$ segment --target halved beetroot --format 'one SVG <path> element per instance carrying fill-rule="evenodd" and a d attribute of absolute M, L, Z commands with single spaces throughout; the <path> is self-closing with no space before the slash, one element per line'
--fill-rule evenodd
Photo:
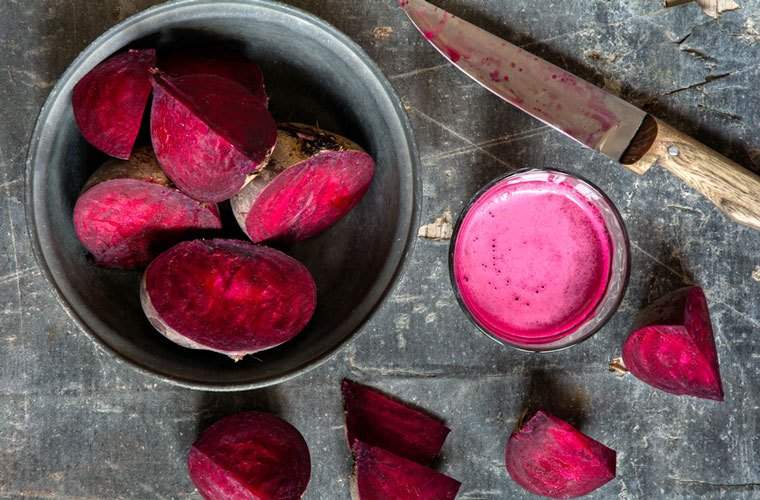
<path fill-rule="evenodd" d="M 688 287 L 677 291 L 652 304 L 644 313 L 640 323 L 646 325 L 633 331 L 623 346 L 623 360 L 626 368 L 639 379 L 661 390 L 678 395 L 688 395 L 720 401 L 724 398 L 718 360 L 706 298 L 700 287 Z"/>
<path fill-rule="evenodd" d="M 159 66 L 164 73 L 176 77 L 190 75 L 205 74 L 216 75 L 241 84 L 262 101 L 264 105 L 268 105 L 268 97 L 266 93 L 263 74 L 258 65 L 238 54 L 211 54 L 206 51 L 199 53 L 195 51 L 190 53 L 184 51 L 170 54 L 160 59 Z"/>
<path fill-rule="evenodd" d="M 505 458 L 507 470 L 512 479 L 525 489 L 535 494 L 558 499 L 570 498 L 586 495 L 605 484 L 615 477 L 616 465 L 616 452 L 582 433 L 564 421 L 543 411 L 538 411 L 511 436 L 507 444 Z"/>
<path fill-rule="evenodd" d="M 130 50 L 114 55 L 94 68 L 77 83 L 73 89 L 72 102 L 75 119 L 84 138 L 95 147 L 108 155 L 122 159 L 129 158 L 141 126 L 142 119 L 151 91 L 150 68 L 155 65 L 156 53 L 154 49 Z"/>
<path fill-rule="evenodd" d="M 347 439 L 351 449 L 358 440 L 373 446 L 380 446 L 395 454 L 423 464 L 430 464 L 439 453 L 450 430 L 441 420 L 426 413 L 411 407 L 372 388 L 344 379 L 342 383 Z"/>
<path fill-rule="evenodd" d="M 462 483 L 429 468 L 380 448 L 356 441 L 353 447 L 353 452 L 355 457 L 353 495 L 356 500 L 454 500 Z"/>
<path fill-rule="evenodd" d="M 307 239 L 327 229 L 347 214 L 362 198 L 369 188 L 374 172 L 374 160 L 358 146 L 344 137 L 302 124 L 288 123 L 279 126 L 277 145 L 266 169 L 258 172 L 248 184 L 231 201 L 236 218 L 241 227 L 254 242 L 292 242 Z"/>
<path fill-rule="evenodd" d="M 203 497 L 208 500 L 234 500 L 238 499 L 275 500 L 296 500 L 301 498 L 309 483 L 311 472 L 310 456 L 307 444 L 298 430 L 280 418 L 261 412 L 246 412 L 223 418 L 207 429 L 193 445 L 188 455 L 188 468 L 191 479 Z"/>
<path fill-rule="evenodd" d="M 219 352 L 237 361 L 246 355 L 275 347 L 293 338 L 306 326 L 314 312 L 316 304 L 316 286 L 310 272 L 296 260 L 279 251 L 238 240 L 215 239 L 183 242 L 158 256 L 148 267 L 143 277 L 141 288 L 141 299 L 144 312 L 155 328 L 170 340 L 184 347 Z"/>
<path fill-rule="evenodd" d="M 276 124 L 262 100 L 237 82 L 216 75 L 198 74 L 174 77 L 157 73 L 153 76 L 154 96 L 151 118 L 151 137 L 159 162 L 166 173 L 179 188 L 194 198 L 204 201 L 219 202 L 230 198 L 242 188 L 250 175 L 265 164 L 271 154 L 277 139 Z"/>
<path fill-rule="evenodd" d="M 175 188 L 161 170 L 150 148 L 139 148 L 134 153 L 129 161 L 110 160 L 97 170 L 86 183 L 75 205 L 73 217 L 75 231 L 81 243 L 92 255 L 96 263 L 104 267 L 130 269 L 144 267 L 160 253 L 185 238 L 199 236 L 204 232 L 221 229 L 222 223 L 216 205 L 199 202 L 189 197 Z"/>

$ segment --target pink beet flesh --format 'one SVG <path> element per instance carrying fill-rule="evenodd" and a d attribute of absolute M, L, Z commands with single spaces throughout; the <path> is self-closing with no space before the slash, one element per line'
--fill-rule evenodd
<path fill-rule="evenodd" d="M 263 74 L 258 65 L 240 56 L 222 56 L 206 54 L 199 55 L 195 53 L 177 53 L 163 59 L 160 63 L 161 70 L 167 74 L 175 77 L 202 74 L 215 75 L 238 83 L 245 87 L 265 105 L 269 102 L 266 93 Z"/>
<path fill-rule="evenodd" d="M 293 338 L 306 326 L 316 308 L 316 286 L 308 270 L 296 260 L 276 250 L 241 241 L 216 239 L 212 240 L 197 240 L 178 244 L 155 259 L 146 270 L 143 281 L 143 307 L 149 319 L 157 329 L 171 340 L 186 347 L 210 350 L 225 354 L 237 360 L 248 354 L 275 347 Z"/>
<path fill-rule="evenodd" d="M 697 287 L 691 287 L 680 291 L 660 302 L 662 309 L 672 311 L 675 306 L 677 316 L 668 319 L 674 322 L 667 324 L 652 324 L 634 331 L 625 342 L 623 349 L 623 360 L 630 372 L 641 380 L 661 390 L 678 395 L 688 395 L 720 401 L 724 399 L 717 355 L 707 303 L 703 291 Z"/>
<path fill-rule="evenodd" d="M 155 63 L 156 53 L 153 48 L 143 50 L 129 50 L 111 57 L 97 66 L 81 79 L 73 89 L 72 102 L 75 119 L 82 134 L 88 142 L 98 149 L 111 156 L 122 159 L 128 159 L 138 134 L 147 102 L 151 92 L 150 69 Z"/>
<path fill-rule="evenodd" d="M 346 429 L 349 446 L 353 447 L 358 440 L 370 445 L 381 447 L 397 455 L 425 464 L 432 462 L 439 453 L 444 441 L 450 430 L 438 419 L 428 414 L 408 406 L 372 388 L 344 379 L 342 385 L 346 422 Z"/>
<path fill-rule="evenodd" d="M 354 445 L 353 450 L 355 458 L 355 489 L 359 500 L 454 500 L 461 484 L 457 481 L 415 462 L 394 454 L 386 450 L 357 441 Z"/>
<path fill-rule="evenodd" d="M 615 477 L 616 463 L 616 452 L 582 433 L 564 421 L 542 411 L 539 411 L 517 431 L 512 434 L 507 444 L 505 461 L 507 470 L 512 479 L 525 489 L 535 494 L 553 498 L 571 498 L 585 495 L 600 487 Z"/>
<path fill-rule="evenodd" d="M 253 203 L 246 219 L 245 230 L 253 242 L 277 241 L 282 242 L 300 241 L 316 235 L 333 225 L 350 211 L 362 198 L 369 188 L 374 172 L 374 161 L 367 153 L 360 151 L 332 151 L 321 153 L 286 170 L 273 179 L 259 195 Z"/>
<path fill-rule="evenodd" d="M 311 470 L 309 450 L 301 434 L 291 425 L 275 416 L 259 412 L 247 412 L 224 418 L 208 428 L 193 445 L 188 456 L 188 468 L 191 479 L 203 497 L 208 500 L 296 500 L 301 498 L 310 480 Z"/>
<path fill-rule="evenodd" d="M 74 211 L 74 225 L 77 236 L 86 249 L 92 254 L 97 264 L 105 267 L 129 269 L 144 267 L 158 254 L 184 238 L 200 231 L 221 229 L 221 221 L 216 205 L 207 205 L 190 198 L 176 189 L 136 179 L 121 178 L 102 182 L 84 192 L 77 201 Z"/>
<path fill-rule="evenodd" d="M 260 99 L 236 82 L 214 75 L 191 75 L 175 78 L 159 75 L 154 75 L 154 98 L 151 117 L 151 137 L 156 155 L 168 177 L 182 190 L 196 199 L 216 202 L 229 199 L 242 188 L 248 175 L 260 168 L 273 150 L 277 135 L 275 122 Z"/>

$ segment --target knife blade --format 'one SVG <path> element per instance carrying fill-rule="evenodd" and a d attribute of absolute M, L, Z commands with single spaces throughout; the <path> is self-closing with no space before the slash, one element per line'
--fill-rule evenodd
<path fill-rule="evenodd" d="M 653 165 L 658 164 L 704 195 L 729 217 L 742 224 L 760 230 L 760 176 L 752 172 L 633 105 L 550 63 L 424 0 L 399 0 L 399 4 L 422 35 L 456 67 L 497 96 L 587 147 L 597 150 L 640 175 L 646 173 Z"/>

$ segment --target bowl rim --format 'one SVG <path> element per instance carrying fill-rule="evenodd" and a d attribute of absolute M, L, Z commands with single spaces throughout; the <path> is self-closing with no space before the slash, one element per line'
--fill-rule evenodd
<path fill-rule="evenodd" d="M 53 290 L 57 300 L 69 317 L 104 351 L 120 362 L 128 365 L 139 372 L 176 386 L 197 390 L 221 392 L 244 391 L 273 386 L 294 379 L 328 362 L 360 334 L 396 288 L 411 262 L 410 257 L 416 245 L 415 228 L 419 225 L 420 211 L 421 183 L 419 178 L 420 158 L 417 144 L 409 118 L 395 89 L 377 64 L 354 40 L 331 24 L 316 15 L 299 8 L 271 0 L 172 0 L 138 12 L 114 25 L 92 41 L 69 65 L 52 88 L 40 110 L 28 146 L 25 168 L 25 196 L 24 207 L 27 231 L 36 262 Z M 386 285 L 350 334 L 318 356 L 277 376 L 267 377 L 254 382 L 207 383 L 159 372 L 113 347 L 95 331 L 80 314 L 72 301 L 67 297 L 55 278 L 44 255 L 39 235 L 34 194 L 35 160 L 38 155 L 42 133 L 53 106 L 58 100 L 62 89 L 75 73 L 100 46 L 120 32 L 136 24 L 170 11 L 187 7 L 207 6 L 217 8 L 226 4 L 246 7 L 271 9 L 308 23 L 341 43 L 361 60 L 379 84 L 393 105 L 394 114 L 398 116 L 401 131 L 408 146 L 411 189 L 411 197 L 404 245 L 392 252 L 399 256 L 394 269 L 381 270 L 382 274 L 389 273 Z"/>

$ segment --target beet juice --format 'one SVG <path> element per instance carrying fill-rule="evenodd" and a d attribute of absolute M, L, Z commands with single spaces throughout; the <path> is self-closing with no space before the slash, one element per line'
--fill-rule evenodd
<path fill-rule="evenodd" d="M 497 340 L 520 347 L 536 350 L 554 349 L 573 344 L 592 334 L 614 311 L 622 297 L 628 272 L 628 244 L 622 221 L 612 203 L 597 189 L 581 179 L 557 171 L 529 170 L 511 174 L 492 183 L 479 193 L 460 217 L 452 243 L 451 262 L 452 279 L 462 305 L 477 325 Z"/>

